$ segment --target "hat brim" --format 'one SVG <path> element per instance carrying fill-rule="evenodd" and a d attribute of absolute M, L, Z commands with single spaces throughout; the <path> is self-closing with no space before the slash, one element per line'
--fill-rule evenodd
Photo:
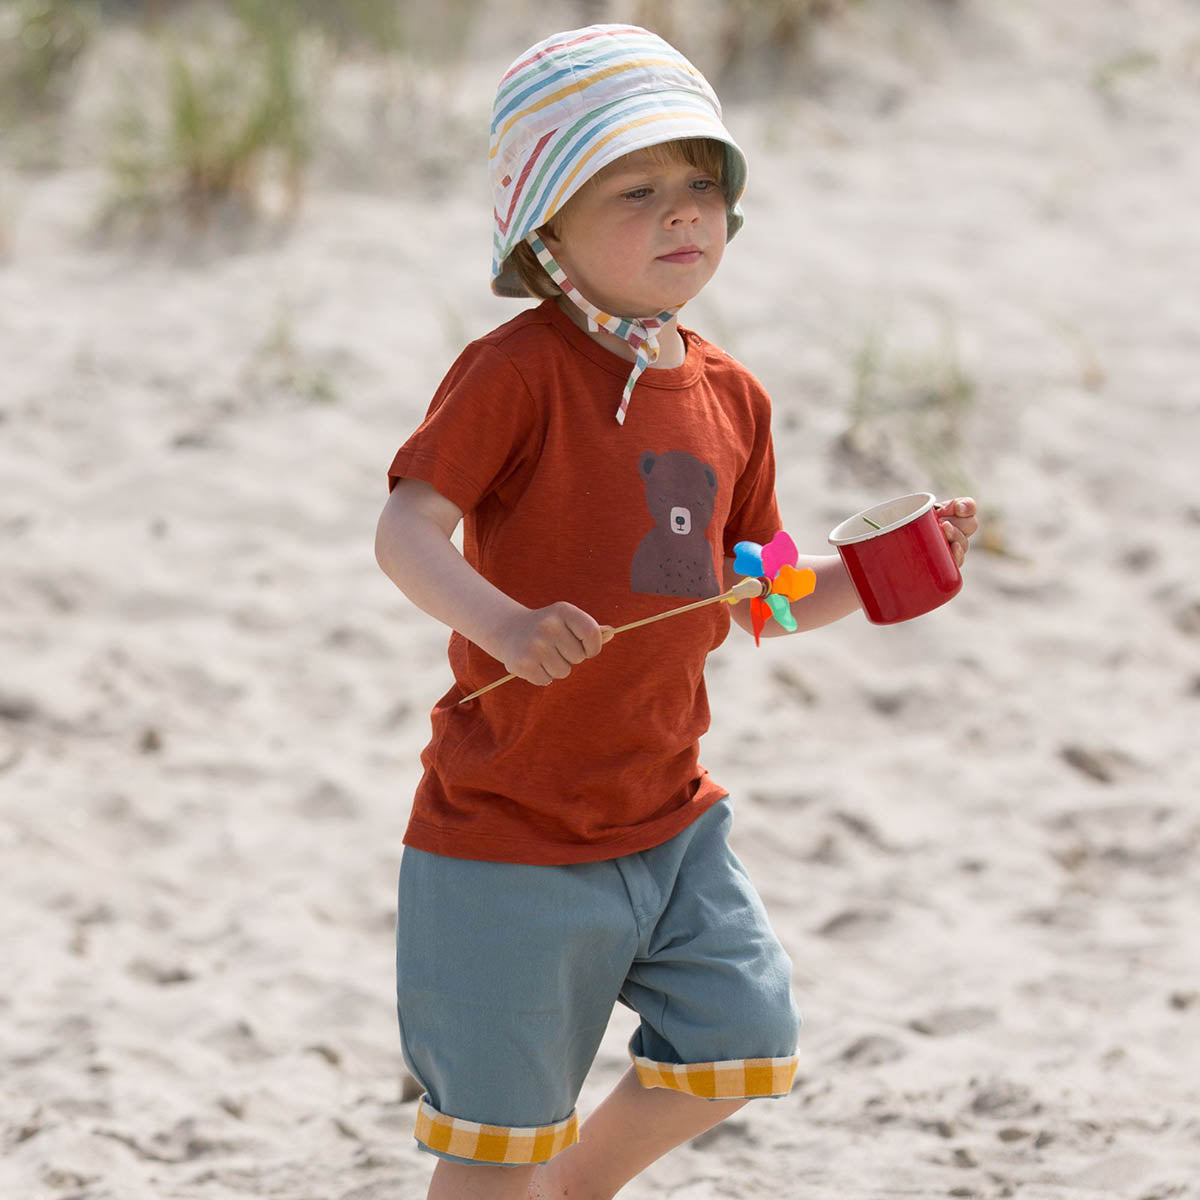
<path fill-rule="evenodd" d="M 616 160 L 635 151 L 681 139 L 702 138 L 719 141 L 726 148 L 722 186 L 726 196 L 727 242 L 740 230 L 744 219 L 739 202 L 746 186 L 747 170 L 745 155 L 715 113 L 692 93 L 681 92 L 665 95 L 658 91 L 649 105 L 646 95 L 627 96 L 602 109 L 603 123 L 595 122 L 584 143 L 593 142 L 581 167 L 576 166 L 554 194 L 547 196 L 515 246 L 529 233 L 545 224 L 589 179 Z M 511 246 L 490 286 L 494 295 L 512 298 L 529 298 L 513 262 Z"/>

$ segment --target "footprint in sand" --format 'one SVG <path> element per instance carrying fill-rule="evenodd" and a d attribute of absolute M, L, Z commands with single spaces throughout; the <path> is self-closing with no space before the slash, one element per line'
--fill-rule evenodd
<path fill-rule="evenodd" d="M 239 1020 L 220 1025 L 200 1039 L 206 1046 L 224 1053 L 231 1061 L 241 1063 L 260 1062 L 272 1057 L 271 1052 L 263 1046 L 252 1026 L 244 1020 Z"/>
<path fill-rule="evenodd" d="M 988 1026 L 996 1022 L 998 1016 L 994 1010 L 980 1006 L 968 1006 L 959 1008 L 950 1008 L 938 1010 L 924 1017 L 916 1018 L 909 1022 L 909 1028 L 928 1037 L 943 1037 L 968 1032 Z"/>
<path fill-rule="evenodd" d="M 1012 1119 L 1037 1116 L 1043 1107 L 1034 1098 L 1031 1089 L 1024 1085 L 1002 1079 L 996 1079 L 978 1087 L 970 1104 L 970 1111 L 977 1116 Z"/>
<path fill-rule="evenodd" d="M 819 936 L 837 939 L 850 940 L 869 937 L 879 932 L 889 924 L 891 918 L 885 910 L 851 909 L 837 914 L 822 924 L 816 931 Z"/>
<path fill-rule="evenodd" d="M 1137 766 L 1136 761 L 1120 750 L 1112 747 L 1089 746 L 1071 743 L 1061 747 L 1060 754 L 1063 760 L 1081 774 L 1099 783 L 1111 783 Z"/>
<path fill-rule="evenodd" d="M 851 1065 L 867 1067 L 875 1067 L 899 1060 L 906 1056 L 907 1050 L 899 1041 L 883 1035 L 866 1035 L 857 1039 L 837 1055 L 838 1060 Z"/>

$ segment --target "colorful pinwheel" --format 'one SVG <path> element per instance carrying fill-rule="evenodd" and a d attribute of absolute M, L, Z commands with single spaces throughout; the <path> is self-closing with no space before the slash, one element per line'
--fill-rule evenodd
<path fill-rule="evenodd" d="M 747 540 L 735 545 L 735 570 L 741 575 L 759 577 L 764 583 L 763 596 L 751 598 L 751 615 L 756 644 L 768 619 L 772 617 L 785 629 L 792 633 L 797 627 L 789 603 L 813 593 L 816 582 L 815 573 L 809 568 L 797 569 L 798 551 L 791 537 L 781 530 L 765 546 Z"/>

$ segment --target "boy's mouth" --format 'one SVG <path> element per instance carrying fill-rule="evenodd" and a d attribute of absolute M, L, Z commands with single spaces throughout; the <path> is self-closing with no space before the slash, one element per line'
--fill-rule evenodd
<path fill-rule="evenodd" d="M 686 245 L 666 254 L 658 256 L 659 261 L 683 264 L 695 263 L 703 254 L 699 247 L 692 245 Z"/>

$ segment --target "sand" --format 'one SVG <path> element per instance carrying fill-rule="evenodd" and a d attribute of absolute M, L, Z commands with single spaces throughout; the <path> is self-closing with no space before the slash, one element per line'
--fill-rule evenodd
<path fill-rule="evenodd" d="M 899 492 L 970 490 L 979 499 L 991 549 L 974 548 L 952 605 L 902 627 L 875 628 L 860 618 L 758 649 L 732 636 L 711 661 L 714 720 L 703 759 L 735 796 L 737 845 L 795 962 L 795 988 L 807 1022 L 792 1096 L 756 1106 L 680 1150 L 622 1194 L 631 1198 L 1030 1196 L 1031 1200 L 1200 1197 L 1200 25 L 1188 2 L 855 5 L 819 29 L 798 76 L 767 87 L 735 89 L 726 114 L 752 165 L 746 227 L 685 319 L 749 364 L 775 396 L 781 505 L 803 550 L 822 551 L 827 530 L 856 509 Z M 94 235 L 94 215 L 105 185 L 95 144 L 104 63 L 125 52 L 113 32 L 72 107 L 62 156 L 53 170 L 0 166 L 0 1195 L 16 1200 L 406 1200 L 422 1196 L 432 1162 L 410 1138 L 413 1111 L 391 1007 L 394 874 L 429 708 L 445 688 L 444 633 L 391 588 L 371 551 L 387 463 L 463 342 L 513 314 L 487 294 L 487 194 L 480 157 L 490 87 L 509 57 L 549 27 L 499 23 L 462 65 L 418 75 L 394 104 L 375 153 L 363 130 L 374 83 L 367 67 L 345 66 L 333 82 L 327 124 L 336 131 L 291 222 L 196 237 Z M 624 1068 L 629 1014 L 617 1013 L 581 1102 L 591 1107 Z M 433 132 L 416 139 L 396 103 L 439 115 Z"/>

